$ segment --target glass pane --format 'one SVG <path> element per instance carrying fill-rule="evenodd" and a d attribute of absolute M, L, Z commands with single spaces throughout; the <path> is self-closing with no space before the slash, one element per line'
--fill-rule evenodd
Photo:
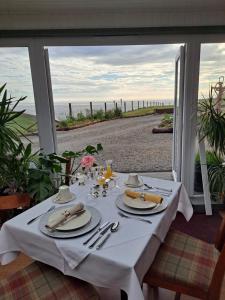
<path fill-rule="evenodd" d="M 225 65 L 225 43 L 216 43 L 212 44 L 202 44 L 201 47 L 200 73 L 199 80 L 199 110 L 203 101 L 208 101 L 211 93 L 212 97 L 212 102 L 214 106 L 218 101 L 220 92 L 221 92 L 221 101 L 218 102 L 221 104 L 221 110 L 224 111 L 225 105 L 225 84 L 223 81 L 223 76 L 225 76 L 224 63 Z M 194 193 L 196 195 L 201 195 L 203 192 L 201 171 L 198 150 L 198 140 L 196 137 L 196 149 L 195 170 Z M 205 140 L 206 150 L 207 163 L 208 169 L 216 164 L 215 156 L 214 151 L 209 145 L 206 138 Z M 214 188 L 210 187 L 212 199 L 220 202 L 221 200 Z M 217 106 L 214 107 L 217 109 Z"/>
<path fill-rule="evenodd" d="M 35 140 L 35 149 L 39 148 L 39 139 L 38 139 L 36 115 L 33 92 L 31 75 L 29 58 L 28 49 L 24 47 L 18 47 L 14 48 L 0 48 L 0 86 L 7 83 L 6 87 L 8 91 L 8 97 L 10 95 L 16 99 L 26 96 L 26 98 L 24 101 L 20 102 L 16 109 L 18 111 L 25 110 L 24 114 L 19 117 L 16 121 L 17 125 L 14 124 L 17 128 L 31 140 Z M 23 138 L 24 143 L 28 143 L 29 141 Z"/>

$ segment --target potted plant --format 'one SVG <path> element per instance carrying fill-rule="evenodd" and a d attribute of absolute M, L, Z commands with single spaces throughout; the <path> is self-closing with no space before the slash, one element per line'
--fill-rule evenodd
<path fill-rule="evenodd" d="M 24 110 L 16 111 L 15 110 L 19 103 L 27 97 L 22 97 L 16 100 L 12 96 L 8 97 L 5 83 L 0 89 L 0 94 L 2 96 L 0 103 L 0 178 L 0 209 L 2 210 L 28 206 L 30 202 L 30 198 L 26 192 L 25 181 L 30 158 L 31 160 L 31 145 L 24 147 L 21 141 L 20 135 L 21 135 L 19 126 L 15 120 L 24 113 Z"/>
<path fill-rule="evenodd" d="M 29 144 L 25 147 L 21 142 L 18 146 L 5 154 L 0 156 L 0 162 L 1 166 L 0 173 L 0 209 L 11 209 L 21 207 L 30 206 L 30 197 L 27 191 L 28 183 L 29 166 L 32 160 L 36 154 L 31 154 L 31 144 Z"/>
<path fill-rule="evenodd" d="M 22 133 L 20 127 L 17 123 L 17 118 L 25 112 L 25 110 L 19 111 L 15 111 L 18 104 L 27 97 L 22 97 L 17 100 L 7 96 L 7 91 L 4 84 L 0 89 L 0 95 L 3 94 L 0 104 L 0 192 L 0 211 L 3 210 L 29 206 L 41 201 L 56 193 L 58 186 L 65 183 L 69 185 L 70 179 L 81 165 L 75 166 L 75 160 L 80 157 L 87 154 L 93 155 L 98 153 L 102 148 L 100 143 L 96 147 L 89 145 L 84 149 L 78 152 L 66 151 L 60 156 L 54 153 L 46 155 L 40 152 L 32 153 L 32 147 L 30 143 L 26 146 L 22 143 L 21 138 Z"/>
<path fill-rule="evenodd" d="M 71 179 L 81 166 L 81 162 L 80 161 L 76 163 L 77 159 L 86 155 L 94 155 L 99 153 L 103 149 L 101 144 L 97 144 L 97 147 L 90 145 L 86 146 L 83 150 L 75 152 L 73 151 L 64 151 L 61 156 L 54 153 L 46 155 L 40 152 L 33 160 L 33 166 L 30 166 L 28 173 L 28 185 L 27 190 L 34 200 L 35 203 L 39 202 L 51 196 L 57 192 L 59 186 L 63 184 L 70 185 Z"/>
<path fill-rule="evenodd" d="M 197 153 L 195 159 L 195 175 L 194 188 L 195 192 L 202 193 L 203 191 L 202 175 L 201 170 L 200 157 L 199 153 Z M 206 153 L 206 160 L 208 172 L 212 167 L 220 165 L 223 163 L 223 159 L 219 156 L 215 154 L 215 152 L 207 150 Z M 210 190 L 212 194 L 214 191 L 214 189 L 212 185 L 210 185 Z"/>
<path fill-rule="evenodd" d="M 214 163 L 208 169 L 210 188 L 213 195 L 217 194 L 220 200 L 223 200 L 225 192 L 225 167 L 223 162 L 225 153 L 225 112 L 221 111 L 216 108 L 216 104 L 211 94 L 210 94 L 208 99 L 204 99 L 200 102 L 199 113 L 199 129 L 200 137 L 207 140 L 208 145 L 209 149 L 213 152 L 214 158 Z"/>
<path fill-rule="evenodd" d="M 26 99 L 26 97 L 22 97 L 16 100 L 12 97 L 8 97 L 7 91 L 6 88 L 6 84 L 4 84 L 0 89 L 0 97 L 2 94 L 2 98 L 0 101 L 0 155 L 1 157 L 5 154 L 11 151 L 16 150 L 18 146 L 21 142 L 20 135 L 21 137 L 20 125 L 16 123 L 16 119 L 25 112 L 25 110 L 17 111 L 15 110 L 19 103 L 24 100 Z"/>

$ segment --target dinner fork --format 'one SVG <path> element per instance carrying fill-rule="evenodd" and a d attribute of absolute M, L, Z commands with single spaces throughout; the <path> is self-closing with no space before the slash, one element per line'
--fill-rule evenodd
<path fill-rule="evenodd" d="M 168 193 L 172 193 L 173 192 L 172 189 L 170 189 L 158 187 L 149 186 L 148 184 L 144 183 L 144 186 L 151 190 L 151 189 L 155 189 L 160 191 Z"/>
<path fill-rule="evenodd" d="M 45 212 L 33 218 L 27 222 L 27 226 L 28 225 L 32 223 L 40 217 L 45 214 L 55 209 L 55 205 L 52 206 Z"/>
<path fill-rule="evenodd" d="M 149 220 L 141 218 L 142 217 L 129 216 L 121 212 L 118 212 L 119 215 L 124 218 L 133 219 L 149 223 L 150 224 L 151 224 L 153 223 Z"/>

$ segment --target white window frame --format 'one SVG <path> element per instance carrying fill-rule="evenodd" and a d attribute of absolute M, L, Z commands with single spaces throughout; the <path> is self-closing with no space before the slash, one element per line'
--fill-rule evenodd
<path fill-rule="evenodd" d="M 225 43 L 225 34 L 219 34 L 179 34 L 157 35 L 142 36 L 138 35 L 128 36 L 117 36 L 77 37 L 65 37 L 21 38 L 4 38 L 0 39 L 0 47 L 29 47 L 29 52 L 34 55 L 30 55 L 35 100 L 37 111 L 37 115 L 40 143 L 41 147 L 47 152 L 54 150 L 54 141 L 52 137 L 54 126 L 52 125 L 51 108 L 43 109 L 43 105 L 47 105 L 42 96 L 48 98 L 48 89 L 47 85 L 41 77 L 44 73 L 43 64 L 44 66 L 44 56 L 41 60 L 40 49 L 49 46 L 96 46 L 119 45 L 143 45 L 166 44 L 177 44 L 182 43 L 187 45 L 186 68 L 185 84 L 186 86 L 184 103 L 184 123 L 183 148 L 182 152 L 186 160 L 182 167 L 182 179 L 190 196 L 194 196 L 194 166 L 195 150 L 196 128 L 198 89 L 200 54 L 200 45 L 206 43 Z M 35 52 L 39 54 L 40 65 L 35 62 Z M 42 90 L 39 95 L 38 89 Z"/>

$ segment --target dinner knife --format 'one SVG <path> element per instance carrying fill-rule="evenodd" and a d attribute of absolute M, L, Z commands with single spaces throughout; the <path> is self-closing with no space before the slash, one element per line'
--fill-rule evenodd
<path fill-rule="evenodd" d="M 27 226 L 28 225 L 32 223 L 40 217 L 45 214 L 55 209 L 55 205 L 52 206 L 45 212 L 31 219 L 27 222 Z"/>
<path fill-rule="evenodd" d="M 106 226 L 104 230 L 100 232 L 99 236 L 95 240 L 90 246 L 89 244 L 89 248 L 93 248 L 98 241 L 104 236 L 111 227 L 113 223 L 111 223 L 107 226 Z"/>
<path fill-rule="evenodd" d="M 98 233 L 108 225 L 109 225 L 110 222 L 108 221 L 106 222 L 99 226 L 99 227 L 87 240 L 83 242 L 83 245 L 85 245 Z"/>

